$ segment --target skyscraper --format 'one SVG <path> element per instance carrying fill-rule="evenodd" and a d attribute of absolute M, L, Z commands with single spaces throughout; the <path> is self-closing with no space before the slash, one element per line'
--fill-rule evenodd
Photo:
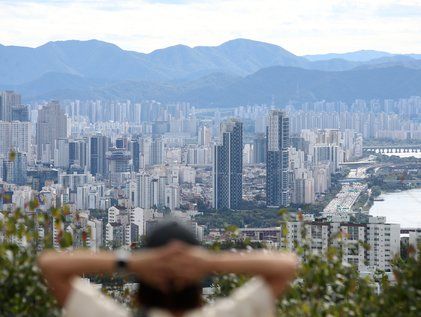
<path fill-rule="evenodd" d="M 61 108 L 58 101 L 52 101 L 41 108 L 38 112 L 38 115 L 36 129 L 37 157 L 38 160 L 49 161 L 54 158 L 54 141 L 61 138 L 66 140 L 67 136 L 67 117 Z"/>
<path fill-rule="evenodd" d="M 88 164 L 88 148 L 87 143 L 88 143 L 87 139 L 78 139 L 76 140 L 69 140 L 69 164 L 70 166 L 75 165 L 73 166 L 78 167 L 84 169 Z"/>
<path fill-rule="evenodd" d="M 145 172 L 136 173 L 131 183 L 130 190 L 130 202 L 133 207 L 140 207 L 145 209 L 149 209 L 153 207 L 154 203 L 154 192 L 153 179 L 151 175 Z"/>
<path fill-rule="evenodd" d="M 266 151 L 267 142 L 264 133 L 258 133 L 254 139 L 253 140 L 253 163 L 257 164 L 266 162 L 266 155 L 267 149 Z"/>
<path fill-rule="evenodd" d="M 153 139 L 151 146 L 151 156 L 150 161 L 151 165 L 163 164 L 164 158 L 164 142 L 161 136 Z"/>
<path fill-rule="evenodd" d="M 12 121 L 12 108 L 17 107 L 21 105 L 21 95 L 17 94 L 12 91 L 5 91 L 0 93 L 0 120 L 5 121 Z"/>
<path fill-rule="evenodd" d="M 148 137 L 143 137 L 139 139 L 140 162 L 139 164 L 142 169 L 146 167 L 147 166 L 151 165 L 151 160 L 152 142 L 152 138 Z"/>
<path fill-rule="evenodd" d="M 288 174 L 289 158 L 288 148 L 290 143 L 289 130 L 289 119 L 284 112 L 277 110 L 272 110 L 269 114 L 267 132 L 267 161 L 266 166 L 267 180 L 266 184 L 267 206 L 274 207 L 288 206 L 290 201 L 290 187 Z"/>
<path fill-rule="evenodd" d="M 213 208 L 220 208 L 239 209 L 242 199 L 242 177 L 243 159 L 242 155 L 243 139 L 242 123 L 236 120 L 232 119 L 226 121 L 221 124 L 220 135 L 220 144 L 214 146 L 213 179 Z"/>
<path fill-rule="evenodd" d="M 0 121 L 0 156 L 7 157 L 10 150 L 18 151 L 26 154 L 30 157 L 31 137 L 31 122 L 21 122 L 15 121 L 11 122 L 5 121 Z"/>
<path fill-rule="evenodd" d="M 67 139 L 58 139 L 54 141 L 54 165 L 55 167 L 59 167 L 63 169 L 67 169 L 69 166 L 69 140 Z"/>
<path fill-rule="evenodd" d="M 9 157 L 3 160 L 3 164 L 2 169 L 3 167 L 2 176 L 3 180 L 9 183 L 20 185 L 26 185 L 27 177 L 27 161 L 25 153 L 18 152 L 14 152 L 14 158 Z"/>
<path fill-rule="evenodd" d="M 210 144 L 211 140 L 211 130 L 208 126 L 204 125 L 203 125 L 199 128 L 198 139 L 198 144 L 202 146 L 207 146 Z"/>
<path fill-rule="evenodd" d="M 129 142 L 129 149 L 131 156 L 132 164 L 134 173 L 135 172 L 139 172 L 140 166 L 140 149 L 139 140 L 135 138 Z"/>
<path fill-rule="evenodd" d="M 106 158 L 106 153 L 109 147 L 109 139 L 103 135 L 99 134 L 90 137 L 89 142 L 89 168 L 92 175 L 96 176 L 100 175 L 103 177 L 107 176 L 108 170 Z"/>
<path fill-rule="evenodd" d="M 112 148 L 106 152 L 106 157 L 108 165 L 108 169 L 110 180 L 112 185 L 119 185 L 122 181 L 122 174 L 130 172 L 131 168 L 131 157 L 130 152 L 124 149 L 120 148 Z"/>

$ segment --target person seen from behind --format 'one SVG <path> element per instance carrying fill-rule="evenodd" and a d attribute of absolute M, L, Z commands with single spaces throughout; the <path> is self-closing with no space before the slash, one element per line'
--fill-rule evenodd
<path fill-rule="evenodd" d="M 295 276 L 297 265 L 297 258 L 293 253 L 281 252 L 271 253 L 267 251 L 253 251 L 245 253 L 221 252 L 215 253 L 200 246 L 193 233 L 176 222 L 161 224 L 146 238 L 146 249 L 129 255 L 103 251 L 94 253 L 85 249 L 69 253 L 59 253 L 52 251 L 45 251 L 38 259 L 38 264 L 49 286 L 58 302 L 63 308 L 64 316 L 69 317 L 87 316 L 92 317 L 237 317 L 268 317 L 275 316 L 275 301 L 286 289 Z M 137 293 L 139 309 L 135 314 L 119 303 L 104 295 L 92 285 L 79 278 L 84 275 L 97 274 L 111 274 L 117 272 L 134 274 L 140 283 Z M 215 273 L 226 273 L 245 274 L 253 277 L 227 297 L 216 300 L 212 303 L 206 305 L 202 299 L 202 278 Z"/>

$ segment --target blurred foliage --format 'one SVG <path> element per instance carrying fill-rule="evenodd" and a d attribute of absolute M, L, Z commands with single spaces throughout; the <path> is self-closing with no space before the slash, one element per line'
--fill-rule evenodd
<path fill-rule="evenodd" d="M 29 203 L 27 212 L 17 209 L 11 212 L 0 212 L 0 316 L 14 316 L 49 317 L 60 316 L 61 312 L 46 286 L 36 264 L 36 258 L 39 250 L 53 247 L 52 235 L 53 225 L 57 228 L 58 235 L 58 242 L 61 247 L 66 248 L 72 245 L 72 239 L 69 234 L 61 230 L 61 226 L 64 209 L 56 209 L 47 214 L 34 212 L 40 203 L 35 199 Z M 40 231 L 45 233 L 39 236 Z"/>
<path fill-rule="evenodd" d="M 404 260 L 400 258 L 395 260 L 393 273 L 397 282 L 391 283 L 381 271 L 374 278 L 362 277 L 354 266 L 343 263 L 339 249 L 331 248 L 323 255 L 314 254 L 305 246 L 297 246 L 297 251 L 303 259 L 297 279 L 278 304 L 279 316 L 309 317 L 318 316 L 394 316 L 419 317 L 421 310 L 421 248 L 416 258 L 414 248 L 408 247 L 408 256 Z M 54 317 L 60 315 L 60 311 L 45 285 L 36 264 L 36 255 L 40 250 L 58 245 L 65 249 L 73 245 L 72 236 L 63 231 L 63 221 L 69 212 L 68 208 L 52 209 L 48 213 L 37 211 L 39 203 L 35 200 L 28 204 L 28 211 L 24 212 L 18 209 L 12 212 L 0 212 L 0 316 L 39 316 Z M 236 226 L 226 226 L 227 238 L 214 243 L 212 247 L 215 251 L 226 249 L 246 250 L 266 247 L 261 243 L 254 243 L 247 239 L 239 239 Z M 214 282 L 216 296 L 226 296 L 235 288 L 243 284 L 248 280 L 248 276 L 238 276 L 230 274 L 215 277 Z M 127 292 L 116 292 L 118 298 L 127 304 L 128 300 Z M 57 241 L 52 241 L 52 232 L 54 226 L 57 231 Z M 123 282 L 109 277 L 117 288 Z M 288 216 L 287 210 L 283 210 L 276 215 Z M 108 277 L 95 277 L 100 280 Z M 43 230 L 42 236 L 37 234 Z"/>
<path fill-rule="evenodd" d="M 417 257 L 413 248 L 409 247 L 409 255 L 406 261 L 399 258 L 395 259 L 393 264 L 396 281 L 391 283 L 383 272 L 378 272 L 372 277 L 362 277 L 355 266 L 343 263 L 340 248 L 330 247 L 324 255 L 313 253 L 308 246 L 297 246 L 297 252 L 303 260 L 300 267 L 297 278 L 283 297 L 278 300 L 278 316 L 311 317 L 321 316 L 328 317 L 354 316 L 361 317 L 379 316 L 392 317 L 421 317 L 421 245 Z M 232 290 L 244 284 L 249 279 L 244 276 L 230 274 L 218 276 L 214 279 L 215 296 L 228 296 Z M 231 243 L 237 243 L 235 237 Z"/>

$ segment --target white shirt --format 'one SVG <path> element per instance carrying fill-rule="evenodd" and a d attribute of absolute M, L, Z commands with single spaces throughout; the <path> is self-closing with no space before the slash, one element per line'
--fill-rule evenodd
<path fill-rule="evenodd" d="M 270 288 L 262 278 L 255 277 L 241 287 L 235 290 L 229 297 L 218 299 L 213 303 L 192 311 L 185 313 L 184 317 L 266 317 L 271 317 L 275 316 L 275 299 Z M 64 317 L 133 317 L 131 312 L 123 306 L 112 299 L 104 295 L 91 284 L 77 277 L 72 284 L 72 289 L 64 309 Z M 163 310 L 153 309 L 148 312 L 148 317 L 172 317 L 171 313 Z"/>

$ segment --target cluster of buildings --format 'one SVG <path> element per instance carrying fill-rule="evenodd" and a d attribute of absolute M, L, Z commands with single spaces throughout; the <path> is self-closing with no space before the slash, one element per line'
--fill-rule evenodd
<path fill-rule="evenodd" d="M 304 219 L 283 222 L 280 227 L 264 228 L 248 228 L 240 229 L 240 237 L 249 239 L 253 241 L 265 242 L 274 247 L 280 247 L 295 250 L 299 247 L 307 246 L 311 252 L 318 254 L 324 254 L 329 247 L 335 247 L 340 249 L 343 262 L 354 265 L 358 268 L 361 273 L 375 273 L 377 269 L 390 273 L 392 268 L 391 263 L 394 257 L 400 254 L 400 225 L 386 223 L 384 217 L 372 217 L 366 216 L 358 221 L 352 220 L 349 215 L 341 214 L 334 214 L 317 218 L 312 215 L 304 215 Z"/>
<path fill-rule="evenodd" d="M 258 165 L 250 172 L 259 175 L 259 163 L 265 168 L 266 182 L 264 193 L 267 207 L 284 207 L 293 204 L 313 204 L 317 197 L 327 192 L 331 185 L 331 175 L 339 170 L 341 163 L 362 157 L 363 138 L 361 134 L 349 129 L 342 131 L 338 129 L 329 129 L 301 130 L 300 134 L 290 135 L 290 119 L 285 112 L 278 110 L 270 110 L 266 120 L 266 134 L 258 134 L 248 145 L 243 147 L 243 123 L 233 119 L 221 123 L 220 140 L 214 149 L 213 174 L 214 192 L 213 207 L 219 209 L 223 208 L 234 209 L 240 209 L 242 195 L 252 200 L 256 197 L 248 194 L 257 188 L 248 185 L 248 192 L 243 193 L 242 184 L 243 164 L 247 157 L 252 157 L 253 164 Z M 259 181 L 255 185 L 261 189 Z"/>
<path fill-rule="evenodd" d="M 215 111 L 212 117 L 200 116 L 195 109 L 187 104 L 163 105 L 156 102 L 132 104 L 128 101 L 112 103 L 93 102 L 86 104 L 76 101 L 61 105 L 56 101 L 30 107 L 21 105 L 20 94 L 8 91 L 3 93 L 2 102 L 3 112 L 8 113 L 0 122 L 2 137 L 0 152 L 2 167 L 0 176 L 4 182 L 19 185 L 29 185 L 35 190 L 42 190 L 51 180 L 63 202 L 74 205 L 77 210 L 108 208 L 117 202 L 127 206 L 146 208 L 168 208 L 173 211 L 185 204 L 194 209 L 194 201 L 200 199 L 218 209 L 240 209 L 244 197 L 252 201 L 251 191 L 257 193 L 252 184 L 253 172 L 249 173 L 251 180 L 248 193 L 243 190 L 244 166 L 264 167 L 266 176 L 264 190 L 259 193 L 269 207 L 287 206 L 291 203 L 300 204 L 312 204 L 319 193 L 325 192 L 330 187 L 330 174 L 338 170 L 340 162 L 362 155 L 362 136 L 352 130 L 302 130 L 300 135 L 290 136 L 290 119 L 287 113 L 272 109 L 264 119 L 265 133 L 250 133 L 242 121 L 235 119 L 222 120 L 220 111 Z M 200 182 L 196 182 L 197 175 L 201 175 Z"/>
<path fill-rule="evenodd" d="M 289 105 L 285 109 L 290 119 L 291 134 L 301 133 L 299 132 L 304 129 L 338 129 L 343 130 L 350 129 L 362 135 L 364 139 L 373 139 L 414 140 L 421 140 L 421 125 L 420 121 L 421 117 L 421 96 L 408 97 L 397 100 L 356 100 L 351 103 L 322 101 L 318 102 Z M 270 111 L 270 107 L 266 106 L 242 106 L 235 109 L 235 116 L 245 120 L 253 120 L 256 132 L 264 132 L 265 126 L 264 116 Z"/>
<path fill-rule="evenodd" d="M 200 240 L 204 238 L 204 228 L 193 220 L 199 209 L 241 209 L 245 201 L 259 207 L 277 208 L 293 205 L 312 204 L 331 188 L 331 175 L 341 169 L 341 164 L 362 157 L 363 137 L 378 137 L 381 130 L 407 129 L 406 123 L 419 114 L 420 97 L 397 101 L 369 102 L 357 101 L 350 106 L 340 103 L 325 103 L 304 104 L 299 108 L 289 107 L 284 111 L 265 106 L 251 106 L 225 110 L 211 109 L 197 109 L 185 103 L 164 104 L 154 101 L 135 103 L 128 101 L 113 102 L 97 101 L 53 101 L 26 106 L 22 104 L 20 94 L 10 91 L 0 93 L 0 210 L 27 209 L 28 201 L 35 198 L 41 203 L 34 212 L 48 214 L 51 208 L 67 206 L 68 212 L 60 226 L 38 226 L 39 234 L 44 237 L 51 232 L 55 245 L 61 230 L 72 235 L 75 247 L 85 245 L 93 249 L 127 247 L 137 243 L 159 220 L 170 216 L 178 218 L 192 228 Z M 349 261 L 363 268 L 374 266 L 387 269 L 388 260 L 399 247 L 396 243 L 396 227 L 379 218 L 365 218 L 356 222 L 352 207 L 363 188 L 355 184 L 343 186 L 342 190 L 325 209 L 320 219 L 308 219 L 304 222 L 287 222 L 289 237 L 283 237 L 279 228 L 244 229 L 241 234 L 292 248 L 291 240 L 304 241 L 307 236 L 301 235 L 302 228 L 306 227 L 314 250 L 325 250 L 337 230 L 353 236 L 347 241 L 356 245 L 347 249 Z M 356 243 L 358 239 L 379 246 L 378 251 L 363 251 Z M 411 122 L 410 137 L 416 137 L 419 127 Z M 372 120 L 377 122 L 373 129 Z"/>

